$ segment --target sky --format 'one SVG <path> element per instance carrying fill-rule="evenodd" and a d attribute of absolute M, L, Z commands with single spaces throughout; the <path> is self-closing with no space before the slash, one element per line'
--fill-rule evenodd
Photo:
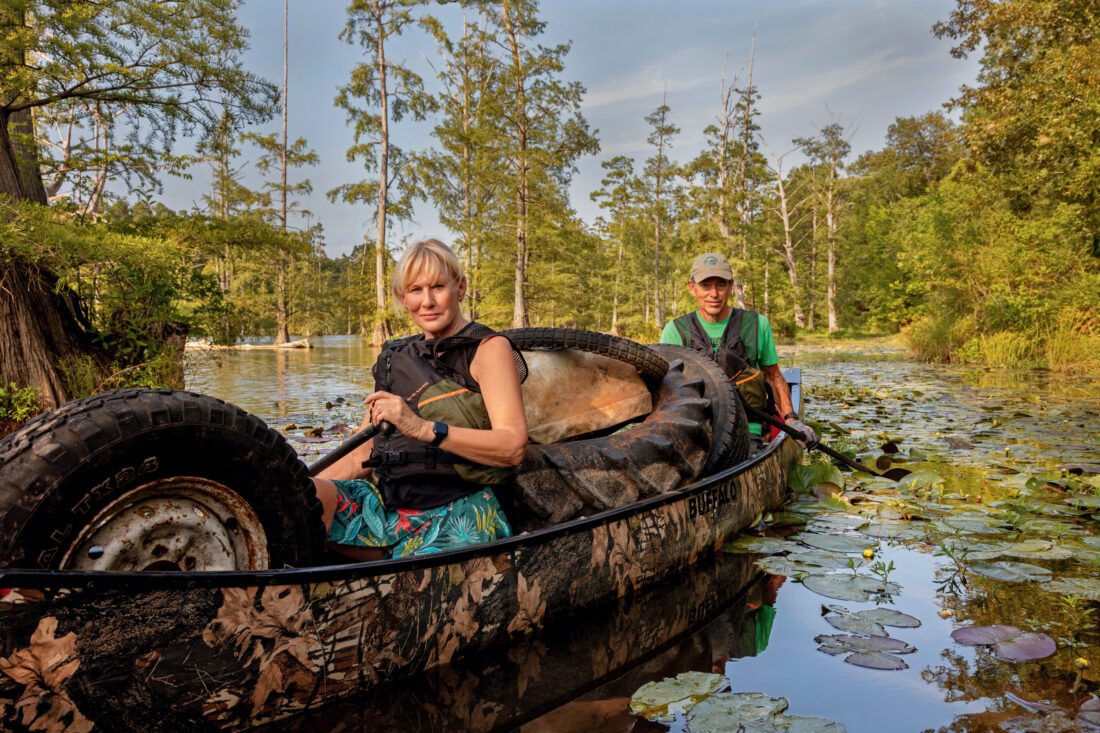
<path fill-rule="evenodd" d="M 637 170 L 652 151 L 645 142 L 650 129 L 643 119 L 667 98 L 671 121 L 682 131 L 672 139 L 671 159 L 683 163 L 695 157 L 704 145 L 702 131 L 719 113 L 722 78 L 746 80 L 755 31 L 753 82 L 760 92 L 760 132 L 770 151 L 779 156 L 793 149 L 792 138 L 814 136 L 823 126 L 836 122 L 848 131 L 854 156 L 883 146 L 887 129 L 895 119 L 937 110 L 978 74 L 978 61 L 952 59 L 949 40 L 935 39 L 930 28 L 955 7 L 951 0 L 542 0 L 540 15 L 547 25 L 541 44 L 572 43 L 561 79 L 581 82 L 586 88 L 581 111 L 600 141 L 600 153 L 579 160 L 570 190 L 572 206 L 583 220 L 592 224 L 601 211 L 588 195 L 601 186 L 601 162 L 619 154 L 634 157 Z M 370 176 L 360 164 L 347 162 L 345 152 L 354 141 L 344 113 L 333 101 L 355 65 L 365 60 L 361 50 L 338 39 L 347 15 L 344 0 L 289 0 L 289 138 L 304 137 L 320 157 L 320 165 L 290 176 L 292 182 L 308 175 L 315 191 L 303 204 L 324 227 L 326 252 L 335 258 L 369 237 L 372 242 L 377 228 L 367 206 L 328 202 L 326 191 Z M 283 18 L 280 0 L 245 0 L 240 19 L 251 35 L 251 48 L 242 61 L 248 69 L 281 86 Z M 387 54 L 419 70 L 431 91 L 435 42 L 418 30 L 409 30 Z M 427 203 L 419 203 L 413 221 L 396 223 L 389 236 L 392 244 L 432 237 L 452 239 Z M 210 186 L 210 173 L 196 170 L 192 181 L 168 180 L 161 200 L 174 209 L 196 209 Z M 431 122 L 392 124 L 392 142 L 412 151 L 433 146 Z M 437 8 L 432 11 L 457 31 L 462 17 L 456 8 Z M 256 129 L 263 133 L 281 130 L 278 118 Z M 783 160 L 787 171 L 802 160 L 796 151 Z M 254 163 L 256 152 L 246 150 L 241 163 Z M 258 177 L 244 182 L 258 186 Z"/>

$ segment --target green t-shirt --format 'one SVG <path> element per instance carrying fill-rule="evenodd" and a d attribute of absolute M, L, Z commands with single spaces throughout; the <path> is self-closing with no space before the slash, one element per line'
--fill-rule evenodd
<path fill-rule="evenodd" d="M 778 356 L 770 323 L 766 317 L 758 314 L 757 341 L 757 363 L 750 365 L 757 369 L 773 365 L 778 363 Z M 712 322 L 700 317 L 697 310 L 695 316 L 710 340 L 713 349 L 716 354 L 722 338 L 730 318 L 717 322 Z M 661 344 L 683 345 L 679 332 L 671 320 L 665 326 L 659 340 Z M 750 432 L 760 436 L 762 427 L 760 423 L 750 421 L 749 426 Z"/>

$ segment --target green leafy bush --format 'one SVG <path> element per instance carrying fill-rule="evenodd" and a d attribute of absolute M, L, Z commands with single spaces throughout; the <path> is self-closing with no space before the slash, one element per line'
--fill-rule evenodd
<path fill-rule="evenodd" d="M 13 382 L 6 387 L 0 383 L 0 420 L 5 420 L 17 423 L 21 423 L 39 413 L 41 409 L 37 390 L 30 387 L 20 388 Z"/>

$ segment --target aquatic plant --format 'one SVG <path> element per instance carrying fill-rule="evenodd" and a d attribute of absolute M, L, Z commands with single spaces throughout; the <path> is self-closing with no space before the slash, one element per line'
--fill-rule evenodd
<path fill-rule="evenodd" d="M 895 568 L 893 561 L 886 563 L 880 560 L 870 567 L 870 572 L 882 580 L 883 584 L 889 582 L 889 575 Z"/>

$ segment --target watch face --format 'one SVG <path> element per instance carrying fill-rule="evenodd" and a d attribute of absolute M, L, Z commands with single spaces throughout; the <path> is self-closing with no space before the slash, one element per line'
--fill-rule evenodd
<path fill-rule="evenodd" d="M 432 441 L 433 445 L 439 445 L 448 434 L 448 425 L 442 422 L 436 421 L 433 426 L 433 431 L 435 434 L 434 440 Z"/>

